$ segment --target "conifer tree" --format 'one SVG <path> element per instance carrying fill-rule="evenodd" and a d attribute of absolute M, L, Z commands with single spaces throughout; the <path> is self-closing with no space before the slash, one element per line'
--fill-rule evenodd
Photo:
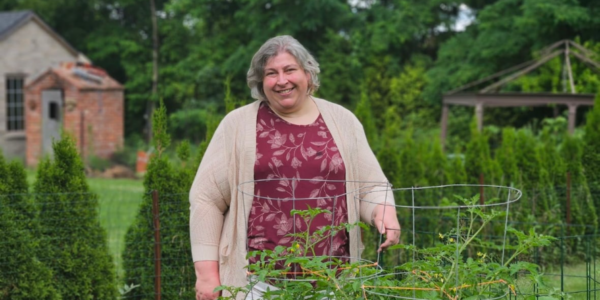
<path fill-rule="evenodd" d="M 439 139 L 435 139 L 426 145 L 427 147 L 425 153 L 424 162 L 426 166 L 426 180 L 428 185 L 442 185 L 448 183 L 447 173 L 448 165 L 447 167 L 448 162 L 446 157 L 442 149 L 441 143 Z"/>
<path fill-rule="evenodd" d="M 583 157 L 582 157 L 584 168 L 584 172 L 596 207 L 600 207 L 600 126 L 600 93 L 598 93 L 596 97 L 593 109 L 587 114 L 584 139 Z"/>
<path fill-rule="evenodd" d="M 592 199 L 583 171 L 584 167 L 582 163 L 583 149 L 583 143 L 580 139 L 570 136 L 566 136 L 563 142 L 560 153 L 565 163 L 565 170 L 570 173 L 571 179 L 571 208 L 572 224 L 583 225 L 592 225 L 595 229 L 598 223 L 597 208 Z M 586 233 L 591 234 L 591 231 Z"/>
<path fill-rule="evenodd" d="M 54 160 L 44 159 L 38 166 L 37 178 L 34 187 L 38 204 L 41 208 L 40 219 L 40 227 L 41 235 L 47 247 L 42 260 L 52 269 L 54 275 L 54 286 L 60 293 L 64 299 L 112 299 L 116 297 L 115 267 L 108 250 L 105 230 L 100 226 L 98 218 L 98 196 L 89 189 L 84 172 L 84 166 L 75 146 L 73 139 L 67 135 L 63 135 L 62 139 L 53 144 L 54 154 Z"/>
<path fill-rule="evenodd" d="M 448 178 L 448 184 L 463 184 L 467 183 L 467 177 L 465 168 L 464 163 L 464 159 L 460 153 L 462 152 L 458 148 L 453 151 L 453 154 L 449 160 L 448 164 L 448 168 L 446 177 Z"/>
<path fill-rule="evenodd" d="M 400 188 L 401 187 L 400 173 L 402 168 L 399 156 L 399 140 L 400 134 L 399 130 L 400 124 L 400 120 L 394 107 L 389 107 L 386 112 L 385 116 L 385 127 L 381 136 L 382 148 L 377 153 L 377 158 L 389 182 L 396 188 Z"/>
<path fill-rule="evenodd" d="M 538 153 L 536 150 L 536 140 L 530 130 L 522 129 L 517 132 L 515 147 L 516 151 L 515 152 L 517 160 L 517 167 L 520 172 L 517 187 L 523 191 L 523 196 L 521 199 L 521 220 L 525 220 L 534 221 L 534 216 L 537 215 L 539 208 L 537 204 L 537 201 L 539 197 L 539 184 L 541 179 L 540 168 L 540 163 Z"/>
<path fill-rule="evenodd" d="M 368 140 L 369 144 L 375 153 L 377 153 L 379 149 L 379 135 L 376 126 L 372 108 L 371 103 L 366 91 L 363 88 L 360 99 L 354 111 L 354 113 L 359 120 L 363 126 L 366 135 Z"/>
<path fill-rule="evenodd" d="M 517 166 L 516 149 L 516 132 L 514 128 L 510 127 L 502 129 L 502 142 L 500 147 L 496 152 L 495 160 L 499 163 L 499 165 L 503 171 L 503 176 L 499 182 L 500 185 L 509 186 L 515 186 L 519 178 L 519 172 Z"/>
<path fill-rule="evenodd" d="M 561 217 L 561 204 L 560 193 L 561 189 L 555 188 L 558 186 L 564 187 L 566 170 L 563 160 L 558 150 L 556 143 L 558 139 L 556 132 L 552 132 L 549 128 L 544 128 L 540 137 L 540 142 L 537 149 L 540 160 L 540 193 L 541 197 L 540 201 L 540 217 L 539 221 L 547 223 L 560 223 L 565 220 Z"/>
<path fill-rule="evenodd" d="M 419 158 L 421 154 L 419 149 L 413 137 L 413 130 L 409 127 L 402 133 L 400 148 L 400 164 L 402 167 L 400 173 L 399 182 L 401 183 L 400 187 L 407 187 L 426 186 L 426 184 L 424 173 L 424 165 L 420 162 Z"/>
<path fill-rule="evenodd" d="M 479 132 L 472 123 L 471 130 L 471 139 L 466 147 L 465 154 L 465 168 L 467 175 L 467 183 L 474 184 L 478 184 L 480 181 L 480 175 L 482 174 L 487 177 L 493 178 L 493 170 L 491 167 L 491 159 L 490 150 L 487 137 L 485 133 Z M 489 183 L 488 179 L 485 183 Z"/>
<path fill-rule="evenodd" d="M 0 152 L 0 231 L 2 235 L 0 242 L 0 287 L 0 299 L 14 299 L 18 300 L 25 299 L 61 299 L 60 295 L 53 285 L 53 274 L 50 268 L 40 261 L 39 256 L 41 247 L 35 220 L 37 216 L 35 207 L 26 193 L 28 192 L 28 186 L 24 169 L 20 163 L 14 162 L 7 165 L 2 154 Z"/>
<path fill-rule="evenodd" d="M 165 299 L 189 299 L 194 298 L 195 274 L 191 257 L 191 249 L 189 237 L 189 202 L 188 197 L 193 178 L 196 165 L 189 162 L 190 156 L 189 143 L 182 142 L 177 150 L 180 166 L 174 165 L 164 153 L 170 143 L 170 137 L 163 133 L 167 133 L 166 110 L 161 100 L 159 108 L 153 114 L 154 137 L 155 149 L 162 149 L 155 156 L 151 157 L 144 180 L 144 186 L 145 192 L 139 212 L 126 234 L 123 261 L 125 272 L 125 284 L 141 285 L 130 293 L 137 299 L 154 299 L 155 257 L 155 249 L 153 216 L 152 207 L 153 203 L 152 192 L 157 191 L 159 196 L 161 255 L 161 293 Z"/>

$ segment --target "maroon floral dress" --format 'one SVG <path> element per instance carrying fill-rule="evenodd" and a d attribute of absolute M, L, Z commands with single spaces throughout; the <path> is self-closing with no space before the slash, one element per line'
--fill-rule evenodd
<path fill-rule="evenodd" d="M 259 108 L 256 127 L 257 133 L 257 143 L 256 160 L 254 169 L 255 193 L 248 222 L 248 251 L 273 250 L 278 244 L 288 248 L 295 240 L 288 235 L 297 232 L 306 232 L 307 222 L 299 216 L 292 218 L 290 213 L 292 209 L 301 210 L 309 207 L 327 209 L 332 213 L 320 214 L 311 222 L 310 233 L 326 225 L 337 225 L 347 222 L 347 211 L 345 189 L 345 166 L 335 142 L 323 119 L 320 115 L 314 123 L 307 125 L 295 125 L 284 120 L 274 113 L 264 102 Z M 315 247 L 315 256 L 349 257 L 349 245 L 348 234 L 344 229 L 334 235 L 318 242 Z M 256 262 L 251 258 L 250 263 Z"/>

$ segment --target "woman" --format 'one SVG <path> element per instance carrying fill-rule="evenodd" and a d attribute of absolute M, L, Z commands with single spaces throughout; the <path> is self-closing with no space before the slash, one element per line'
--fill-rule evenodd
<path fill-rule="evenodd" d="M 190 229 L 193 257 L 197 278 L 196 287 L 197 299 L 216 299 L 218 294 L 212 292 L 218 285 L 245 286 L 247 282 L 245 267 L 248 263 L 247 250 L 271 249 L 278 244 L 288 245 L 290 241 L 285 238 L 290 229 L 289 210 L 285 205 L 270 217 L 262 218 L 258 215 L 270 209 L 264 199 L 268 197 L 276 198 L 288 191 L 276 185 L 289 179 L 319 179 L 304 185 L 295 185 L 295 191 L 316 198 L 329 200 L 320 202 L 323 206 L 336 210 L 339 222 L 356 223 L 359 215 L 362 221 L 377 226 L 379 232 L 387 236 L 379 251 L 399 242 L 400 228 L 393 206 L 385 206 L 384 203 L 394 204 L 391 194 L 385 199 L 369 199 L 370 193 L 364 194 L 368 201 L 363 201 L 356 207 L 349 192 L 368 190 L 367 182 L 388 182 L 368 144 L 361 124 L 352 113 L 340 106 L 312 96 L 319 86 L 319 65 L 310 53 L 296 40 L 290 36 L 278 36 L 268 40 L 253 57 L 247 76 L 247 81 L 252 95 L 257 101 L 235 110 L 227 115 L 216 130 L 199 167 L 190 194 Z M 354 229 L 336 236 L 335 243 L 327 245 L 322 253 L 334 253 L 341 256 L 359 257 L 363 246 L 359 240 Z M 324 188 L 314 188 L 315 182 L 331 182 Z"/>

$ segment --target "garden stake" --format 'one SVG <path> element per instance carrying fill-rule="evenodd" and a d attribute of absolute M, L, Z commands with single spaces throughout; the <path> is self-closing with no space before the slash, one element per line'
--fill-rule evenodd
<path fill-rule="evenodd" d="M 159 198 L 158 195 L 158 191 L 154 190 L 152 193 L 153 205 L 152 209 L 153 211 L 153 221 L 155 230 L 154 234 L 155 242 L 155 288 L 155 300 L 161 300 L 161 256 L 160 231 L 159 210 L 159 206 L 158 202 Z"/>

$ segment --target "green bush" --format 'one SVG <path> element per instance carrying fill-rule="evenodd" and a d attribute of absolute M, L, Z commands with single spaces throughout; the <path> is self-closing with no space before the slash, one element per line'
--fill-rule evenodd
<path fill-rule="evenodd" d="M 60 294 L 52 285 L 53 275 L 51 269 L 42 262 L 38 256 L 41 252 L 41 241 L 37 235 L 39 228 L 36 222 L 36 211 L 35 207 L 27 195 L 28 187 L 23 166 L 19 163 L 6 164 L 4 158 L 0 152 L 0 232 L 2 232 L 2 239 L 0 239 L 0 286 L 0 299 L 13 299 L 17 300 L 24 299 L 61 299 Z"/>
<path fill-rule="evenodd" d="M 89 189 L 84 172 L 84 167 L 72 138 L 66 135 L 61 140 L 53 144 L 54 154 L 54 160 L 45 159 L 38 165 L 37 178 L 34 187 L 38 204 L 41 208 L 40 223 L 42 237 L 47 245 L 42 260 L 54 271 L 54 286 L 60 293 L 64 299 L 113 299 L 117 296 L 115 273 L 115 267 L 108 251 L 106 239 L 106 233 L 99 223 L 98 218 L 98 196 Z"/>
<path fill-rule="evenodd" d="M 600 148 L 600 92 L 596 98 L 594 107 L 588 114 L 585 128 L 584 145 L 583 159 L 585 162 L 585 173 L 590 184 L 596 185 L 600 186 L 600 152 L 598 151 Z"/>
<path fill-rule="evenodd" d="M 141 285 L 130 292 L 131 297 L 138 299 L 154 299 L 155 262 L 154 239 L 155 228 L 152 221 L 154 217 L 152 211 L 152 191 L 157 191 L 159 195 L 161 254 L 161 278 L 162 284 L 161 295 L 167 299 L 191 299 L 195 297 L 195 273 L 191 256 L 191 249 L 189 237 L 189 207 L 188 194 L 192 183 L 196 165 L 189 162 L 191 156 L 189 142 L 181 143 L 177 151 L 180 164 L 173 164 L 165 153 L 171 141 L 166 129 L 166 110 L 162 104 L 155 112 L 153 118 L 154 146 L 157 150 L 155 155 L 151 157 L 144 179 L 145 194 L 138 215 L 126 233 L 123 261 L 125 272 L 125 283 Z"/>
<path fill-rule="evenodd" d="M 110 160 L 96 156 L 97 155 L 92 155 L 88 157 L 88 167 L 96 171 L 104 171 L 108 169 L 111 165 L 112 164 Z"/>

